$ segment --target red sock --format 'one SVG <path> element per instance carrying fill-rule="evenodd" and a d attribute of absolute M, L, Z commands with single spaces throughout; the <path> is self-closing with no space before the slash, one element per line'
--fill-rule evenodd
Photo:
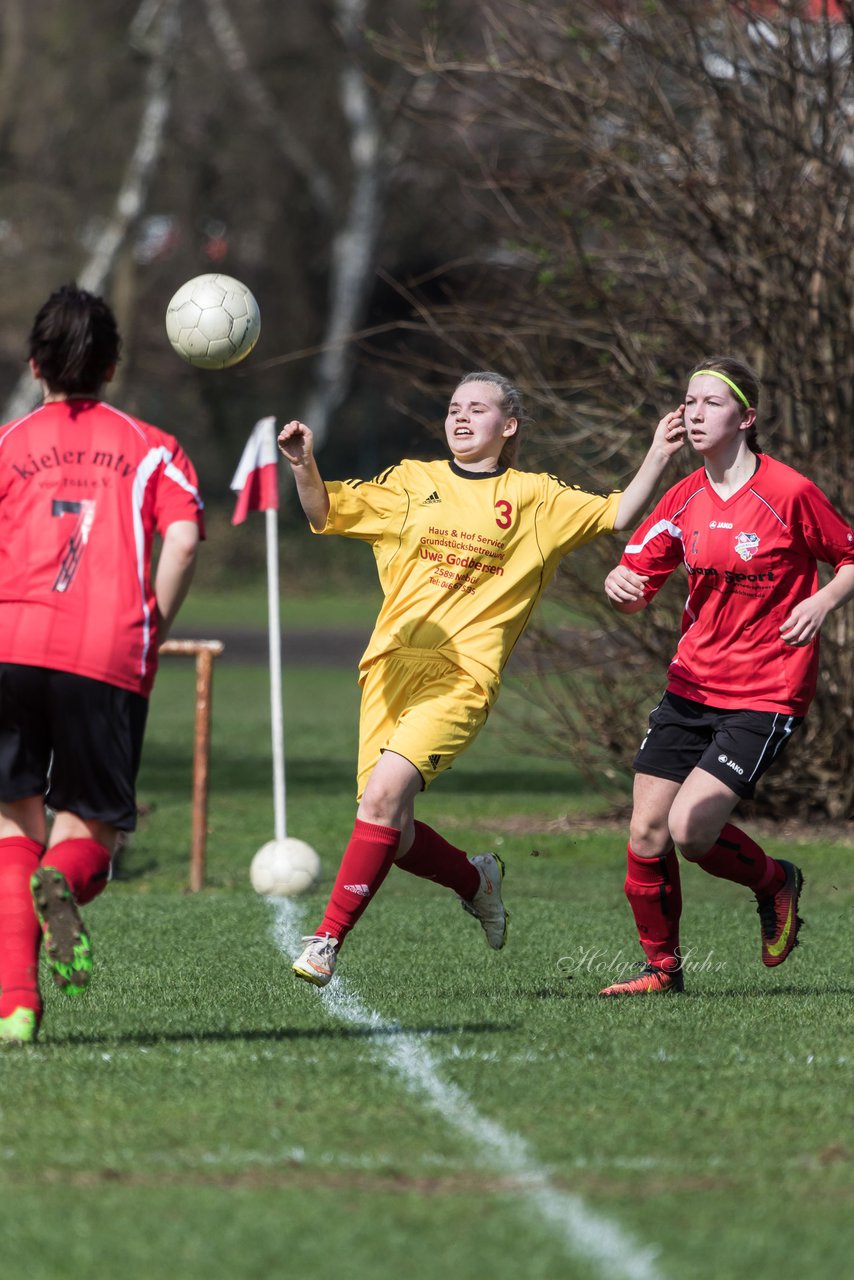
<path fill-rule="evenodd" d="M 726 824 L 722 830 L 717 843 L 695 863 L 710 875 L 729 880 L 749 888 L 758 895 L 771 895 L 782 886 L 785 879 L 785 872 L 779 862 L 769 856 L 748 836 L 732 824 Z"/>
<path fill-rule="evenodd" d="M 634 916 L 642 948 L 649 962 L 663 968 L 672 969 L 679 967 L 679 925 L 682 907 L 681 885 L 678 860 L 674 849 L 662 856 L 653 858 L 641 858 L 627 845 L 627 871 L 625 891 Z"/>
<path fill-rule="evenodd" d="M 65 876 L 76 902 L 80 905 L 90 902 L 102 892 L 109 880 L 111 857 L 109 850 L 103 845 L 91 838 L 75 838 L 62 841 L 46 850 L 42 858 L 42 865 L 55 868 Z"/>
<path fill-rule="evenodd" d="M 471 901 L 480 888 L 480 875 L 477 869 L 469 860 L 465 852 L 453 846 L 429 826 L 419 821 L 415 821 L 415 838 L 409 851 L 397 861 L 397 866 L 418 877 L 433 881 L 456 892 L 463 899 Z"/>
<path fill-rule="evenodd" d="M 366 823 L 357 818 L 349 841 L 341 862 L 318 934 L 327 934 L 339 940 L 339 946 L 361 916 L 386 877 L 393 863 L 401 835 L 399 829 Z"/>
<path fill-rule="evenodd" d="M 13 836 L 0 839 L 0 992 L 0 1017 L 7 1017 L 18 1007 L 35 1010 L 40 1015 L 42 1007 L 38 986 L 38 960 L 41 932 L 35 912 L 30 887 L 30 876 L 38 868 L 43 846 L 25 836 Z"/>

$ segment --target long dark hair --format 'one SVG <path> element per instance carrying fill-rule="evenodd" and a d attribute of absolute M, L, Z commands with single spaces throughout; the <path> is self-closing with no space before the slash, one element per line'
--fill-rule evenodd
<path fill-rule="evenodd" d="M 505 440 L 498 460 L 501 467 L 515 467 L 517 463 L 522 429 L 528 425 L 530 420 L 519 390 L 507 377 L 494 371 L 474 371 L 465 375 L 457 385 L 458 387 L 474 382 L 487 383 L 497 388 L 500 394 L 499 405 L 506 418 L 515 417 L 517 421 L 516 433 Z"/>
<path fill-rule="evenodd" d="M 96 395 L 120 356 L 121 340 L 113 313 L 104 299 L 72 284 L 67 284 L 54 291 L 37 313 L 28 340 L 28 356 L 36 364 L 40 376 L 51 392 L 69 395 Z"/>
<path fill-rule="evenodd" d="M 749 407 L 753 407 L 758 418 L 762 386 L 758 375 L 748 364 L 733 357 L 725 356 L 713 356 L 699 362 L 688 376 L 688 381 L 697 374 L 705 370 L 722 373 L 736 386 L 746 399 Z M 754 453 L 759 452 L 758 433 L 756 422 L 746 432 L 748 448 Z M 736 396 L 739 404 L 744 408 L 743 402 Z"/>

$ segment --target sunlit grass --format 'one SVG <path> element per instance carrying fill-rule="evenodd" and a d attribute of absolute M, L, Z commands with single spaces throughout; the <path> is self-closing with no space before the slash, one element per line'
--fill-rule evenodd
<path fill-rule="evenodd" d="M 436 1091 L 457 1086 L 477 1115 L 523 1147 L 551 1188 L 658 1253 L 655 1273 L 672 1280 L 806 1275 L 831 1280 L 848 1273 L 851 1242 L 852 909 L 854 885 L 850 848 L 817 838 L 793 848 L 770 838 L 768 848 L 801 861 L 807 876 L 804 942 L 780 971 L 761 967 L 757 919 L 749 895 L 686 866 L 683 942 L 693 950 L 686 997 L 607 1003 L 595 994 L 617 969 L 639 957 L 623 892 L 625 832 L 590 823 L 614 798 L 593 795 L 563 762 L 534 755 L 500 704 L 479 742 L 420 802 L 419 814 L 468 851 L 499 847 L 508 867 L 506 894 L 512 913 L 508 947 L 498 955 L 485 949 L 478 927 L 447 891 L 394 870 L 343 952 L 337 980 L 358 1011 L 346 1021 L 327 1009 L 318 992 L 296 981 L 273 930 L 274 912 L 248 887 L 248 861 L 273 830 L 267 670 L 225 663 L 215 671 L 207 888 L 187 894 L 194 680 L 190 663 L 164 663 L 153 703 L 139 790 L 146 813 L 109 890 L 85 912 L 96 944 L 96 975 L 90 993 L 74 1002 L 49 989 L 42 1038 L 35 1048 L 0 1054 L 3 1089 L 0 1176 L 5 1277 L 50 1280 L 69 1273 L 99 1277 L 260 1277 L 320 1272 L 367 1280 L 538 1279 L 613 1280 L 608 1268 L 583 1260 L 544 1218 L 520 1177 L 459 1130 L 390 1059 L 400 1035 L 435 1073 Z M 285 672 L 288 828 L 321 854 L 326 883 L 297 905 L 292 934 L 315 927 L 352 821 L 358 696 L 354 672 L 303 667 Z"/>

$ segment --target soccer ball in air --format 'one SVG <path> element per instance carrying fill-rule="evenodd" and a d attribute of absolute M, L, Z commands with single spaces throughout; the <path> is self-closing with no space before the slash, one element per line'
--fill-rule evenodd
<path fill-rule="evenodd" d="M 250 881 L 256 892 L 264 896 L 277 897 L 295 897 L 313 890 L 320 880 L 321 868 L 319 856 L 313 848 L 299 839 L 287 838 L 279 840 L 272 840 L 261 847 L 254 856 L 250 865 Z"/>
<path fill-rule="evenodd" d="M 166 332 L 172 347 L 182 358 L 195 367 L 206 369 L 221 369 L 235 364 L 245 358 L 256 344 L 260 333 L 260 311 L 252 292 L 238 280 L 223 274 L 204 274 L 189 280 L 180 287 L 169 302 L 166 313 Z"/>

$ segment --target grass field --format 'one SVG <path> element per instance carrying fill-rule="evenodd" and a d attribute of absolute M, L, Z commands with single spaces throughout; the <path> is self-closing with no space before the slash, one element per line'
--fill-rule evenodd
<path fill-rule="evenodd" d="M 208 888 L 187 894 L 193 679 L 187 664 L 165 664 L 155 693 L 139 792 L 147 813 L 108 891 L 86 912 L 96 944 L 97 974 L 87 995 L 74 1002 L 50 991 L 40 1044 L 2 1054 L 1 1218 L 4 1280 L 88 1278 L 334 1276 L 386 1280 L 482 1279 L 711 1280 L 850 1276 L 854 1237 L 852 849 L 816 839 L 793 852 L 807 873 L 805 942 L 779 972 L 761 968 L 756 915 L 746 894 L 685 868 L 685 941 L 697 950 L 686 998 L 607 1003 L 595 993 L 635 951 L 622 890 L 624 833 L 581 820 L 606 808 L 557 762 L 537 759 L 498 709 L 481 741 L 424 799 L 419 813 L 471 852 L 497 846 L 508 863 L 506 896 L 513 913 L 508 947 L 494 955 L 450 894 L 394 872 L 346 948 L 334 983 L 322 994 L 291 978 L 288 957 L 317 921 L 325 894 L 274 907 L 251 893 L 246 875 L 251 853 L 273 833 L 266 672 L 224 664 L 215 676 Z M 289 832 L 319 849 L 328 885 L 351 822 L 357 695 L 352 673 L 305 668 L 286 673 Z"/>

